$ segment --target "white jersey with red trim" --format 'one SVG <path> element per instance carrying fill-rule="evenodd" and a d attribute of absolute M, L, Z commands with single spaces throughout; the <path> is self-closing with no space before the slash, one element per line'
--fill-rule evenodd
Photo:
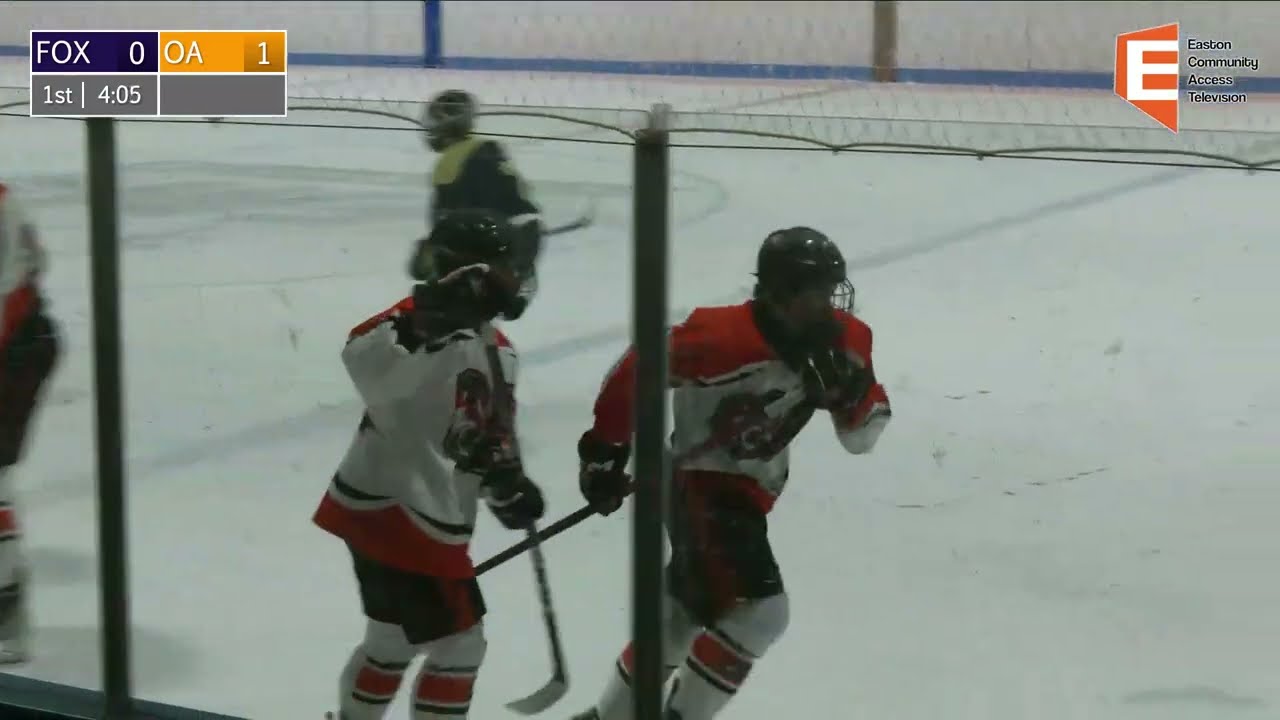
<path fill-rule="evenodd" d="M 0 347 L 5 346 L 24 321 L 40 309 L 39 279 L 45 268 L 45 254 L 40 244 L 35 226 L 11 188 L 0 182 Z"/>
<path fill-rule="evenodd" d="M 413 300 L 408 298 L 353 329 L 342 353 L 343 362 L 367 410 L 313 520 L 370 558 L 397 569 L 436 577 L 465 578 L 475 575 L 468 549 L 478 507 L 482 468 L 466 467 L 471 441 L 490 432 L 494 380 L 490 371 L 485 343 L 475 331 L 463 330 L 423 343 L 410 329 Z M 499 354 L 506 383 L 514 383 L 517 356 L 506 338 L 498 333 Z"/>

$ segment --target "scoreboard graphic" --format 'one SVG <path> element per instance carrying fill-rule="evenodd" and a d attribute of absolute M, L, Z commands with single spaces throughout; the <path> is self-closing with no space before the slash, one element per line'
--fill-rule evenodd
<path fill-rule="evenodd" d="M 287 31 L 58 31 L 32 30 L 30 36 L 30 114 L 34 117 L 92 118 L 97 117 L 202 117 L 279 118 L 287 116 Z"/>

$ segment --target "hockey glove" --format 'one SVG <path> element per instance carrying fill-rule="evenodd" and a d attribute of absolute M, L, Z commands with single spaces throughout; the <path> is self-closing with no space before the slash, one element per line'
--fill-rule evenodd
<path fill-rule="evenodd" d="M 840 348 L 829 348 L 811 354 L 804 373 L 804 380 L 807 396 L 814 405 L 822 410 L 835 411 L 856 407 L 876 383 L 873 372 L 859 363 L 848 353 Z"/>
<path fill-rule="evenodd" d="M 502 309 L 489 266 L 482 264 L 475 264 L 458 269 L 443 277 L 418 284 L 413 287 L 414 313 L 420 331 L 429 337 L 437 337 L 461 329 L 475 327 L 496 317 Z"/>
<path fill-rule="evenodd" d="M 428 236 L 422 236 L 415 244 L 407 264 L 407 270 L 410 277 L 415 281 L 424 282 L 434 278 L 434 257 L 428 244 Z"/>
<path fill-rule="evenodd" d="M 486 504 L 497 519 L 508 529 L 526 529 L 543 516 L 545 511 L 545 502 L 540 488 L 524 474 L 518 464 L 504 464 L 490 470 L 486 473 L 481 486 L 482 496 Z"/>
<path fill-rule="evenodd" d="M 600 515 L 608 515 L 620 508 L 623 501 L 629 493 L 631 477 L 625 472 L 630 453 L 630 445 L 608 443 L 601 440 L 589 430 L 581 436 L 578 445 L 580 464 L 579 484 L 582 494 L 590 506 Z"/>

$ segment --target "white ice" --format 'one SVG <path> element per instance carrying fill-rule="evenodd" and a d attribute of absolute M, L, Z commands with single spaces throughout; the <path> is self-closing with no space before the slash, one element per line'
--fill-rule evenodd
<path fill-rule="evenodd" d="M 849 256 L 862 314 L 876 330 L 876 363 L 894 401 L 895 419 L 873 456 L 845 456 L 824 422 L 815 422 L 795 443 L 793 480 L 770 522 L 795 613 L 790 627 L 724 717 L 889 718 L 896 720 L 1251 720 L 1280 714 L 1280 524 L 1276 523 L 1280 389 L 1275 205 L 1280 175 L 1226 170 L 919 156 L 689 148 L 674 151 L 673 317 L 695 304 L 737 301 L 748 291 L 755 247 L 770 228 L 805 223 L 828 231 Z M 426 154 L 414 132 L 283 126 L 120 124 L 131 579 L 136 691 L 146 699 L 267 720 L 315 719 L 334 705 L 336 676 L 362 628 L 345 550 L 308 521 L 360 415 L 336 355 L 348 327 L 401 297 L 405 249 L 424 228 Z M 21 474 L 22 517 L 35 575 L 36 658 L 24 675 L 98 688 L 91 348 L 82 128 L 79 122 L 0 117 L 0 176 L 31 196 L 52 258 L 47 288 L 68 345 Z M 524 444 L 555 518 L 578 507 L 573 449 L 600 379 L 626 341 L 630 309 L 630 155 L 627 146 L 512 140 L 511 149 L 554 219 L 568 218 L 588 195 L 601 203 L 595 227 L 550 241 L 539 302 L 510 332 L 524 355 L 521 390 Z M 628 516 L 591 520 L 546 547 L 572 675 L 571 694 L 546 717 L 566 717 L 595 700 L 628 634 Z M 474 717 L 507 717 L 502 705 L 546 680 L 546 652 L 527 560 L 519 559 L 484 577 L 491 647 L 477 690 Z M 945 94 L 978 111 L 988 95 L 903 88 L 928 132 L 1027 142 L 1043 130 L 1017 124 L 1030 95 L 1004 105 L 997 125 L 978 127 L 946 114 Z M 800 124 L 814 103 L 853 107 L 857 90 L 754 87 L 753 110 Z M 698 110 L 721 107 L 728 83 L 698 99 L 686 83 L 634 82 L 648 92 Z M 473 553 L 480 559 L 519 538 L 483 517 Z M 1237 150 L 1280 155 L 1280 135 L 1240 135 Z M 519 118 L 530 134 L 585 132 Z M 496 79 L 466 74 L 433 82 L 492 86 Z M 1087 139 L 1105 133 L 1064 119 L 1059 124 Z M 1143 126 L 1114 98 L 1116 122 Z M 1248 130 L 1274 130 L 1256 108 Z M 856 123 L 905 133 L 864 113 Z M 360 117 L 312 113 L 328 124 Z"/>

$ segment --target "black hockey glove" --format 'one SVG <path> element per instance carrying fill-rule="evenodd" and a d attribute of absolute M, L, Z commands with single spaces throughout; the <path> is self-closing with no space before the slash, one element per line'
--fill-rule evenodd
<path fill-rule="evenodd" d="M 842 348 L 833 347 L 812 353 L 803 375 L 807 397 L 818 408 L 830 411 L 856 407 L 863 399 L 876 382 L 873 372 L 859 364 Z"/>
<path fill-rule="evenodd" d="M 524 474 L 522 468 L 517 464 L 512 463 L 494 467 L 485 474 L 481 487 L 483 499 L 496 518 L 508 529 L 526 529 L 543 516 L 545 511 L 545 502 L 540 488 Z"/>
<path fill-rule="evenodd" d="M 488 265 L 474 264 L 457 270 L 445 276 L 415 285 L 413 289 L 414 313 L 417 325 L 421 332 L 429 337 L 436 337 L 461 329 L 475 327 L 494 318 L 501 312 L 503 304 L 500 291 L 495 287 Z"/>
<path fill-rule="evenodd" d="M 433 279 L 434 273 L 434 259 L 428 242 L 429 236 L 422 236 L 415 244 L 407 264 L 407 270 L 410 277 L 416 281 L 423 282 Z"/>
<path fill-rule="evenodd" d="M 625 472 L 630 454 L 630 446 L 626 444 L 613 444 L 602 441 L 589 430 L 581 436 L 578 445 L 578 452 L 580 460 L 580 471 L 579 480 L 581 493 L 591 507 L 601 515 L 608 515 L 620 508 L 623 501 L 630 492 L 631 476 Z"/>

